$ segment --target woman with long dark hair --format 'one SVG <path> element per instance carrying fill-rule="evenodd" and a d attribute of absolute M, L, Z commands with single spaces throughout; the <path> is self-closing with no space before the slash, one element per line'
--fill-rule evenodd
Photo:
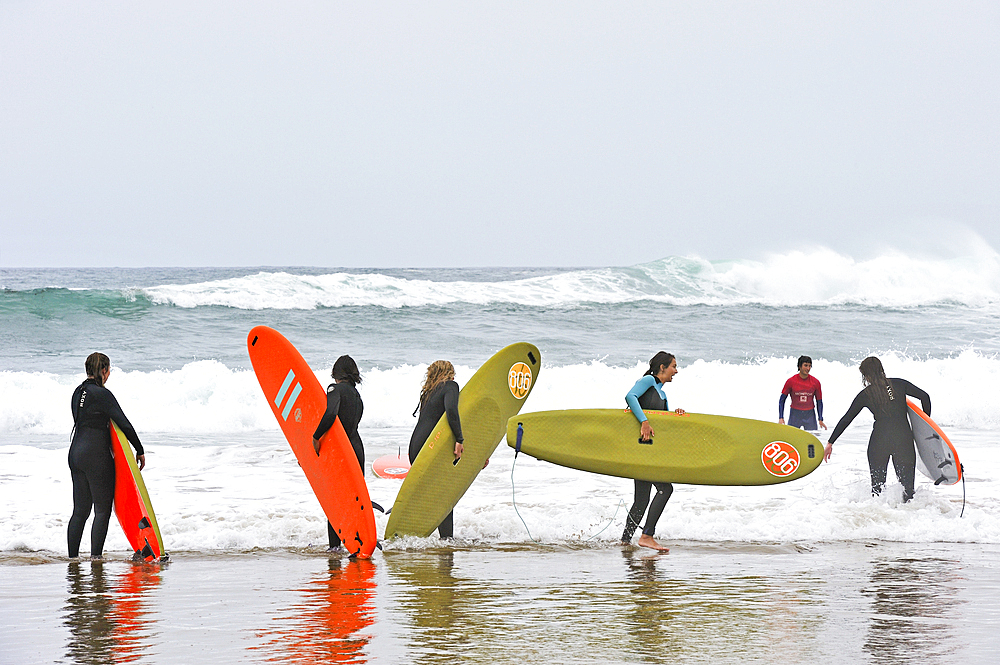
<path fill-rule="evenodd" d="M 829 461 L 834 443 L 863 408 L 869 408 L 875 419 L 867 453 L 869 462 L 873 495 L 879 495 L 886 483 L 888 463 L 891 457 L 896 474 L 904 490 L 903 498 L 904 502 L 910 501 L 914 494 L 914 481 L 916 454 L 912 432 L 907 415 L 906 395 L 920 399 L 922 411 L 929 416 L 931 411 L 930 397 L 926 392 L 905 380 L 897 378 L 887 378 L 880 360 L 876 357 L 868 357 L 862 361 L 859 367 L 865 387 L 855 398 L 847 412 L 840 420 L 833 431 L 825 448 L 824 460 Z"/>
<path fill-rule="evenodd" d="M 447 416 L 447 421 L 455 439 L 454 456 L 458 460 L 464 452 L 463 437 L 458 407 L 459 397 L 459 388 L 455 379 L 455 371 L 451 361 L 439 360 L 429 364 L 421 391 L 418 405 L 419 417 L 409 443 L 408 456 L 411 464 L 415 461 L 421 449 L 443 414 Z M 438 527 L 439 538 L 451 538 L 453 535 L 453 510 Z M 413 415 L 418 415 L 416 410 Z"/>
<path fill-rule="evenodd" d="M 626 401 L 633 415 L 640 424 L 640 438 L 644 441 L 649 441 L 655 433 L 642 409 L 669 411 L 667 399 L 663 391 L 663 384 L 671 381 L 678 371 L 675 357 L 669 353 L 660 351 L 650 360 L 648 369 L 643 376 L 626 395 Z M 656 524 L 672 493 L 673 487 L 671 483 L 656 483 L 635 479 L 635 491 L 634 502 L 627 515 L 625 528 L 621 540 L 623 544 L 630 544 L 632 537 L 649 505 L 649 511 L 637 545 L 665 552 L 669 550 L 654 539 Z M 654 485 L 657 490 L 650 505 L 650 494 Z M 686 412 L 682 409 L 676 409 L 675 413 L 682 415 Z"/>
<path fill-rule="evenodd" d="M 313 446 L 318 457 L 321 447 L 320 440 L 332 426 L 338 416 L 352 446 L 363 474 L 365 457 L 363 442 L 358 431 L 358 426 L 363 414 L 363 402 L 357 388 L 363 381 L 355 361 L 348 355 L 343 355 L 335 361 L 331 374 L 335 382 L 328 386 L 326 411 L 318 424 L 313 436 Z M 341 539 L 328 521 L 328 535 L 329 547 L 332 551 L 341 545 Z"/>
<path fill-rule="evenodd" d="M 109 356 L 96 352 L 89 355 L 85 362 L 87 377 L 74 391 L 71 404 L 74 427 L 68 458 L 72 476 L 74 509 L 67 529 L 69 557 L 78 558 L 84 528 L 92 508 L 94 513 L 91 535 L 91 558 L 101 559 L 110 521 L 115 489 L 115 469 L 111 445 L 110 423 L 113 419 L 135 449 L 139 470 L 145 466 L 144 449 L 132 425 L 124 414 L 115 397 L 105 386 L 111 371 Z"/>

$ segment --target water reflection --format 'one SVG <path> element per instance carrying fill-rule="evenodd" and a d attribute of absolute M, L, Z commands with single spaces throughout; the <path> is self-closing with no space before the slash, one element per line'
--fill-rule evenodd
<path fill-rule="evenodd" d="M 156 565 L 128 565 L 124 572 L 111 576 L 102 561 L 88 562 L 73 561 L 68 564 L 67 574 L 68 592 L 64 608 L 64 622 L 70 633 L 66 656 L 71 662 L 81 664 L 105 664 L 109 662 L 133 662 L 143 654 L 152 633 L 145 606 L 151 590 L 160 583 L 160 567 Z"/>
<path fill-rule="evenodd" d="M 960 603 L 957 588 L 960 577 L 952 571 L 961 570 L 959 562 L 933 558 L 923 559 L 898 558 L 873 562 L 870 574 L 870 588 L 863 591 L 871 596 L 871 617 L 863 650 L 871 655 L 875 663 L 897 664 L 914 662 L 927 663 L 949 661 L 955 657 L 957 640 L 949 618 L 955 616 L 954 607 Z"/>
<path fill-rule="evenodd" d="M 371 637 L 365 630 L 374 623 L 375 565 L 371 559 L 348 559 L 330 558 L 327 572 L 318 575 L 299 591 L 301 602 L 285 610 L 275 619 L 276 625 L 259 633 L 265 643 L 252 648 L 266 652 L 268 662 L 315 664 L 319 662 L 366 663 L 365 649 Z"/>

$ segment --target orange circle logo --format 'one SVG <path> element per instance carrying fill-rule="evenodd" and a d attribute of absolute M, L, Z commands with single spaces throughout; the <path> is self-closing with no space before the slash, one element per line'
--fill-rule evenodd
<path fill-rule="evenodd" d="M 799 452 L 791 445 L 782 441 L 773 441 L 765 446 L 762 451 L 761 460 L 764 467 L 768 472 L 777 477 L 787 477 L 798 469 L 800 462 Z"/>
<path fill-rule="evenodd" d="M 514 397 L 519 400 L 525 398 L 530 390 L 532 379 L 531 371 L 528 365 L 522 362 L 517 362 L 510 368 L 508 376 L 508 385 L 511 392 Z"/>

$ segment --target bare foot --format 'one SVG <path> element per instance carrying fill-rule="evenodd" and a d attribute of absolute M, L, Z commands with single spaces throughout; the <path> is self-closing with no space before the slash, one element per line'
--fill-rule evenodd
<path fill-rule="evenodd" d="M 648 535 L 642 534 L 637 543 L 638 546 L 650 548 L 662 552 L 669 552 L 670 549 L 657 543 L 653 537 Z"/>

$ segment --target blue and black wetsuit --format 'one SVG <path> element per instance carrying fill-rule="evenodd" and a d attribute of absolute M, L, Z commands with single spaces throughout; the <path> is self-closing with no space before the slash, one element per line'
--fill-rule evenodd
<path fill-rule="evenodd" d="M 365 454 L 362 440 L 358 431 L 358 426 L 363 414 L 363 402 L 359 393 L 355 386 L 348 381 L 341 381 L 330 385 L 327 390 L 327 405 L 326 410 L 313 435 L 314 439 L 320 439 L 332 426 L 338 416 L 352 446 L 363 474 L 364 470 Z M 330 549 L 340 546 L 341 540 L 334 530 L 332 526 L 328 521 L 328 537 Z"/>
<path fill-rule="evenodd" d="M 449 380 L 435 387 L 421 404 L 418 421 L 412 434 L 408 450 L 408 456 L 411 464 L 415 461 L 421 449 L 440 419 L 442 415 L 447 414 L 447 421 L 457 443 L 464 442 L 458 408 L 459 396 L 459 387 L 455 381 Z M 453 536 L 453 510 L 447 516 L 438 527 L 438 533 L 441 538 L 449 538 Z"/>
<path fill-rule="evenodd" d="M 77 558 L 85 525 L 93 506 L 94 514 L 91 535 L 91 556 L 99 558 L 102 554 L 111 516 L 115 487 L 115 468 L 111 446 L 110 421 L 114 420 L 133 446 L 137 456 L 144 454 L 144 449 L 133 427 L 125 415 L 111 391 L 97 384 L 96 380 L 88 378 L 73 393 L 71 408 L 74 421 L 74 430 L 68 458 L 73 484 L 74 509 L 67 530 L 69 556 Z"/>
<path fill-rule="evenodd" d="M 635 491 L 634 502 L 628 514 L 625 528 L 621 539 L 623 543 L 629 543 L 649 505 L 649 510 L 642 533 L 650 536 L 654 535 L 657 522 L 673 491 L 672 483 L 652 482 L 634 479 Z M 660 382 L 650 375 L 646 375 L 639 380 L 626 396 L 626 401 L 640 424 L 648 419 L 642 409 L 669 411 L 668 403 Z M 657 490 L 650 504 L 650 492 L 654 485 Z"/>
<path fill-rule="evenodd" d="M 931 402 L 926 392 L 903 379 L 889 378 L 888 401 L 883 406 L 872 400 L 871 385 L 857 395 L 846 414 L 839 421 L 829 439 L 830 444 L 834 443 L 863 408 L 869 408 L 875 419 L 867 452 L 870 469 L 872 493 L 878 495 L 886 483 L 888 462 L 891 456 L 896 474 L 904 489 L 904 503 L 914 496 L 914 481 L 916 454 L 911 427 L 907 415 L 906 394 L 919 399 L 923 412 L 930 416 Z"/>

